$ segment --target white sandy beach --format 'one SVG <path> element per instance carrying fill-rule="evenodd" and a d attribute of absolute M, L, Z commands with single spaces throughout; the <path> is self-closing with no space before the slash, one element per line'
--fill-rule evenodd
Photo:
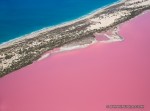
<path fill-rule="evenodd" d="M 27 39 L 35 37 L 40 34 L 43 33 L 47 32 L 48 31 L 53 30 L 57 28 L 62 27 L 69 25 L 70 25 L 81 20 L 88 19 L 89 19 L 94 15 L 101 12 L 105 9 L 109 7 L 110 6 L 112 6 L 120 3 L 126 1 L 124 0 L 118 0 L 118 1 L 111 4 L 109 4 L 105 6 L 95 10 L 90 13 L 80 17 L 74 20 L 69 21 L 61 23 L 57 25 L 52 26 L 43 28 L 43 29 L 32 32 L 28 34 L 22 35 L 24 36 L 16 37 L 16 38 L 9 41 L 5 42 L 1 44 L 0 45 L 0 49 L 16 43 L 25 39 Z"/>

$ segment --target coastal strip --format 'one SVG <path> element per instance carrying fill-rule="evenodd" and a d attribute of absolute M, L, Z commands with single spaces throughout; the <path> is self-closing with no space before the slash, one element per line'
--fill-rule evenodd
<path fill-rule="evenodd" d="M 48 51 L 61 46 L 67 43 L 71 42 L 75 40 L 79 40 L 83 38 L 90 37 L 94 37 L 94 33 L 99 33 L 103 31 L 106 31 L 113 27 L 117 26 L 119 24 L 131 19 L 132 18 L 140 14 L 144 11 L 150 9 L 150 0 L 124 0 L 105 8 L 97 11 L 83 18 L 67 23 L 50 28 L 47 28 L 43 30 L 35 32 L 26 36 L 7 43 L 1 45 L 0 48 L 0 75 L 1 77 L 11 72 L 19 69 L 32 63 L 40 58 L 42 54 L 43 54 Z"/>

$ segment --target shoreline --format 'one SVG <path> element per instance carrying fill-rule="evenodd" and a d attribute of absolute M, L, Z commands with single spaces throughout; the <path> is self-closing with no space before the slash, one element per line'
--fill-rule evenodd
<path fill-rule="evenodd" d="M 65 45 L 66 44 L 74 42 L 76 46 L 77 42 L 77 41 L 81 43 L 82 44 L 86 43 L 89 38 L 91 38 L 90 40 L 94 39 L 94 34 L 97 33 L 105 32 L 123 23 L 132 19 L 139 15 L 145 11 L 150 9 L 150 0 L 123 0 L 105 7 L 103 8 L 97 9 L 97 11 L 92 12 L 89 14 L 81 18 L 68 22 L 63 23 L 49 28 L 45 28 L 32 33 L 25 36 L 21 38 L 17 38 L 17 40 L 8 43 L 8 42 L 0 48 L 0 77 L 1 77 L 14 71 L 22 68 L 33 63 L 41 57 L 46 52 Z M 115 34 L 117 33 L 113 33 L 110 38 L 118 38 Z"/>
<path fill-rule="evenodd" d="M 60 23 L 59 24 L 46 27 L 42 28 L 38 30 L 36 30 L 30 33 L 25 34 L 21 36 L 19 36 L 13 39 L 9 40 L 5 42 L 0 43 L 0 49 L 3 48 L 7 47 L 7 46 L 11 45 L 16 42 L 20 42 L 19 41 L 27 39 L 36 37 L 38 35 L 41 33 L 42 33 L 53 30 L 57 28 L 60 28 L 65 26 L 70 25 L 81 20 L 83 20 L 89 18 L 98 13 L 99 13 L 104 10 L 112 6 L 125 2 L 125 0 L 117 0 L 117 1 L 101 7 L 101 8 L 96 9 L 82 16 L 75 19 Z"/>

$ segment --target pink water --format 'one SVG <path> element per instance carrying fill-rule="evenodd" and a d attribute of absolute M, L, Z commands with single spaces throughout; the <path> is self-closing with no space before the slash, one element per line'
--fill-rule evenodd
<path fill-rule="evenodd" d="M 106 41 L 110 39 L 108 38 L 104 35 L 106 33 L 99 33 L 101 34 L 95 33 L 97 34 L 94 34 L 96 40 L 99 41 Z"/>
<path fill-rule="evenodd" d="M 126 39 L 122 42 L 104 43 L 98 43 L 91 46 L 87 48 L 78 50 L 61 53 L 55 55 L 47 58 L 10 74 L 0 79 L 0 111 L 100 111 L 111 110 L 104 107 L 107 105 L 117 104 L 129 105 L 127 104 L 136 105 L 141 104 L 146 106 L 142 110 L 146 111 L 150 110 L 150 30 L 150 13 L 147 13 L 129 22 L 122 25 L 120 29 L 120 35 Z M 130 109 L 130 111 L 142 111 L 139 109 Z M 120 111 L 119 109 L 110 109 L 116 111 Z M 125 110 L 126 111 L 128 109 L 121 109 L 121 111 Z"/>

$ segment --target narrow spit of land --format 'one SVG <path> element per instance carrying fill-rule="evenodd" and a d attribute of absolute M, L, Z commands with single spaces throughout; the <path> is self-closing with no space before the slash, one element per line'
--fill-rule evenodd
<path fill-rule="evenodd" d="M 59 47 L 67 43 L 78 40 L 78 41 L 89 37 L 93 37 L 94 39 L 94 34 L 99 32 L 106 31 L 113 27 L 117 26 L 117 25 L 126 21 L 138 15 L 144 11 L 150 9 L 150 0 L 122 0 L 122 1 L 97 11 L 89 15 L 84 18 L 78 20 L 62 25 L 51 28 L 36 32 L 37 33 L 30 34 L 24 37 L 2 45 L 0 47 L 0 77 L 1 77 L 11 72 L 19 69 L 32 63 L 36 60 L 40 58 L 42 54 L 49 50 L 51 50 L 57 47 Z M 91 42 L 92 44 L 92 40 L 91 38 Z"/>

